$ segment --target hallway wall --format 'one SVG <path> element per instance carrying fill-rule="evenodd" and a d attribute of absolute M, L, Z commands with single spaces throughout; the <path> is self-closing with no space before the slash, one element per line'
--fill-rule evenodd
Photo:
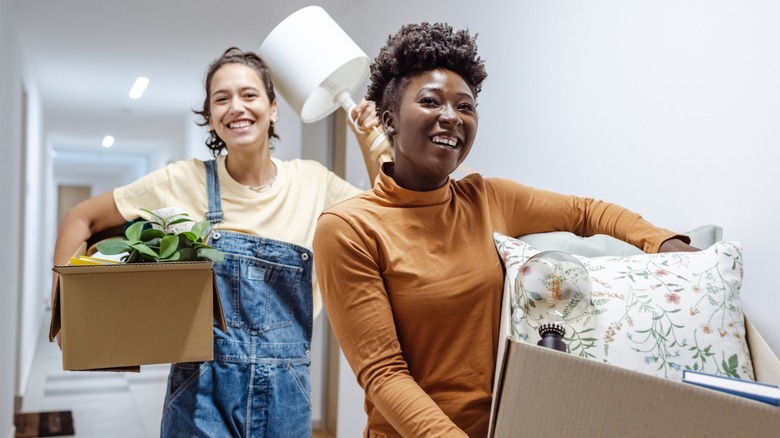
<path fill-rule="evenodd" d="M 17 31 L 13 20 L 14 14 L 11 0 L 0 0 L 0 83 L 0 143 L 3 153 L 0 163 L 0 203 L 3 207 L 4 214 L 0 215 L 0 227 L 5 237 L 0 254 L 0 279 L 2 279 L 0 290 L 0 341 L 0 351 L 5 353 L 0 355 L 0 437 L 13 438 L 13 419 L 17 354 L 8 354 L 17 352 L 17 329 L 18 293 L 20 281 L 19 238 L 21 196 L 20 179 L 22 165 L 21 144 L 21 119 L 20 115 L 22 88 L 21 50 Z"/>
<path fill-rule="evenodd" d="M 18 325 L 17 342 L 18 347 L 16 395 L 21 396 L 25 390 L 33 360 L 42 320 L 50 301 L 51 275 L 51 248 L 43 228 L 45 223 L 41 219 L 47 216 L 46 190 L 48 158 L 49 154 L 43 140 L 43 110 L 40 95 L 29 71 L 23 67 L 22 78 L 26 100 L 23 118 L 26 126 L 20 145 L 25 151 L 23 155 L 25 169 L 20 177 L 24 180 L 19 184 L 22 188 L 19 193 L 25 197 L 20 202 L 24 209 L 20 225 L 21 240 L 20 249 L 23 272 L 20 272 L 19 285 Z M 16 129 L 21 132 L 21 125 Z"/>

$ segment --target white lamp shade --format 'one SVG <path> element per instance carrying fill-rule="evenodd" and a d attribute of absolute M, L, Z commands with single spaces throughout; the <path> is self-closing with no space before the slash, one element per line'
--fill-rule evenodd
<path fill-rule="evenodd" d="M 294 12 L 274 28 L 259 47 L 258 53 L 268 65 L 272 78 L 277 90 L 306 123 L 318 121 L 336 110 L 340 104 L 337 97 L 345 92 L 350 95 L 361 85 L 368 75 L 370 59 L 320 6 L 309 6 Z"/>

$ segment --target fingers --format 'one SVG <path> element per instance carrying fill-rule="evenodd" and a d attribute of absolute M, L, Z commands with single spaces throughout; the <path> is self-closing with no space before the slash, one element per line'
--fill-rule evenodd
<path fill-rule="evenodd" d="M 362 130 L 369 131 L 379 126 L 379 120 L 376 111 L 375 103 L 363 99 L 352 109 L 351 114 L 352 118 L 357 121 L 357 125 L 361 127 Z"/>

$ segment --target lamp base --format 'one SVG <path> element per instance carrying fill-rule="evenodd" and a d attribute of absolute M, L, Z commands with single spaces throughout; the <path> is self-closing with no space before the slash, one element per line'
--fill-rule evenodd
<path fill-rule="evenodd" d="M 567 352 L 567 346 L 562 339 L 565 334 L 565 329 L 562 324 L 556 323 L 545 323 L 540 326 L 538 331 L 542 339 L 536 344 L 543 347 L 554 349 L 563 352 Z"/>

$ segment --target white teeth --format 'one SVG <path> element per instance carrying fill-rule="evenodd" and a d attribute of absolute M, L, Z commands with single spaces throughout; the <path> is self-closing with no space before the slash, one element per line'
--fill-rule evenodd
<path fill-rule="evenodd" d="M 250 126 L 252 123 L 249 121 L 241 120 L 243 121 L 239 121 L 235 122 L 229 124 L 229 128 L 241 128 Z"/>
<path fill-rule="evenodd" d="M 452 137 L 438 136 L 434 136 L 432 140 L 436 143 L 445 145 L 451 147 L 455 147 L 457 144 L 457 139 Z"/>

